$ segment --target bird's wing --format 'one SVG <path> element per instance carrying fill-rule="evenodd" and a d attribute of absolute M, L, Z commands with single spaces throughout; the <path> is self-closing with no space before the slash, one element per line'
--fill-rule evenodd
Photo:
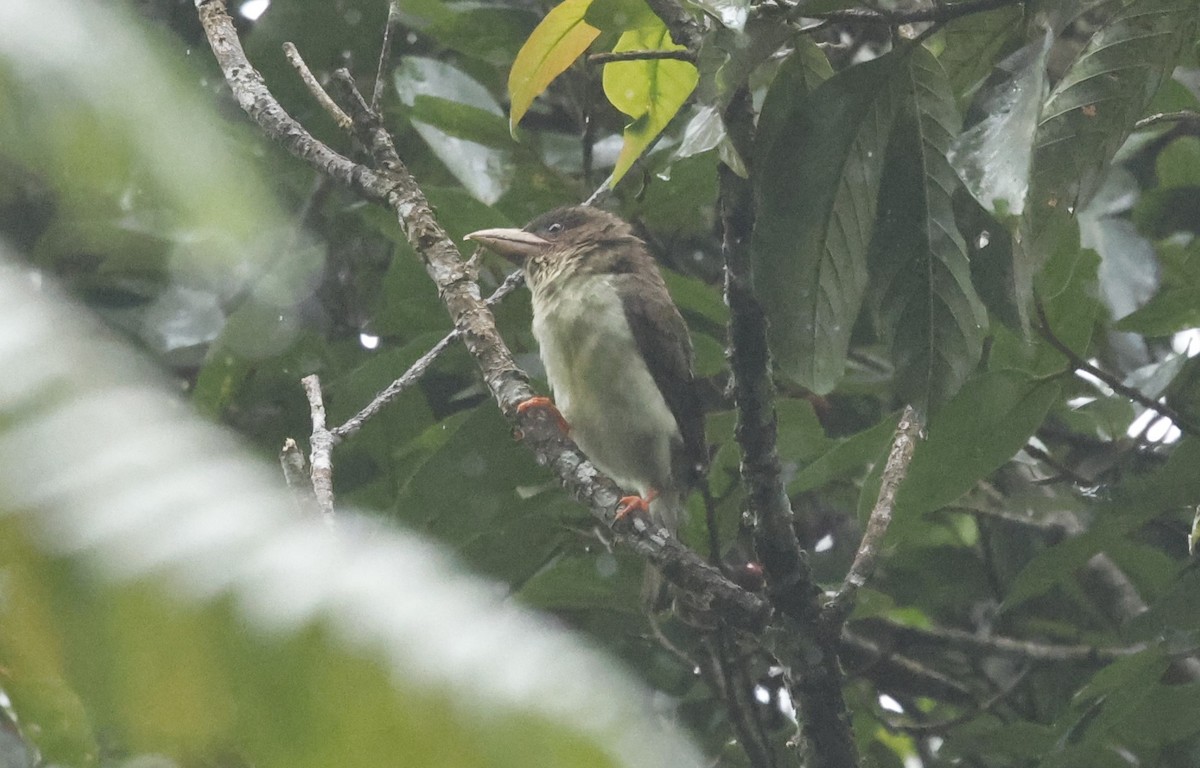
<path fill-rule="evenodd" d="M 678 425 L 683 441 L 683 467 L 677 465 L 682 474 L 679 479 L 689 486 L 694 483 L 707 465 L 708 455 L 705 439 L 703 410 L 694 379 L 692 346 L 686 325 L 656 272 L 651 279 L 636 272 L 616 275 L 625 314 L 637 346 Z"/>

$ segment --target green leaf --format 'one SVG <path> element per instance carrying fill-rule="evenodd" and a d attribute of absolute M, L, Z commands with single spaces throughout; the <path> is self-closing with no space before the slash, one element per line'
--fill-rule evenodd
<path fill-rule="evenodd" d="M 438 97 L 421 94 L 413 99 L 411 116 L 413 120 L 433 125 L 443 131 L 447 136 L 467 139 L 476 143 L 495 148 L 507 148 L 511 146 L 511 139 L 503 117 L 489 110 Z"/>
<path fill-rule="evenodd" d="M 437 41 L 462 54 L 485 61 L 496 67 L 508 66 L 516 57 L 522 44 L 533 32 L 534 15 L 525 9 L 509 7 L 479 7 L 460 10 L 460 5 L 454 12 L 445 14 L 427 27 L 424 32 Z M 412 4 L 406 0 L 401 6 L 408 8 Z"/>
<path fill-rule="evenodd" d="M 764 170 L 771 155 L 771 149 L 778 137 L 786 135 L 806 101 L 819 86 L 833 75 L 833 70 L 824 52 L 805 35 L 797 39 L 795 49 L 778 68 L 766 94 L 757 125 L 755 136 L 755 168 Z"/>
<path fill-rule="evenodd" d="M 820 488 L 832 481 L 862 471 L 865 466 L 886 451 L 898 423 L 899 413 L 892 413 L 877 424 L 850 437 L 839 440 L 829 450 L 802 469 L 788 485 L 788 493 L 792 495 Z"/>
<path fill-rule="evenodd" d="M 655 26 L 661 22 L 644 0 L 593 0 L 584 17 L 587 23 L 599 29 L 603 33 L 616 37 L 630 30 L 650 26 Z"/>
<path fill-rule="evenodd" d="M 974 198 L 1001 221 L 1021 215 L 1025 207 L 1033 150 L 1033 140 L 1038 124 L 1046 88 L 1046 62 L 1053 40 L 1048 30 L 1041 39 L 1025 46 L 999 64 L 996 77 L 984 88 L 978 100 L 978 107 L 983 113 L 982 119 L 953 139 L 947 158 Z"/>
<path fill-rule="evenodd" d="M 516 175 L 515 158 L 510 146 L 499 148 L 494 127 L 489 132 L 486 113 L 502 116 L 502 109 L 486 87 L 462 70 L 448 63 L 431 58 L 407 56 L 393 74 L 393 84 L 402 102 L 413 111 L 410 117 L 412 125 L 454 177 L 479 200 L 490 205 L 500 199 L 513 183 Z M 452 94 L 460 106 L 457 115 L 446 113 L 454 108 L 445 97 Z M 426 120 L 449 121 L 449 125 L 436 125 Z M 460 138 L 454 133 L 469 133 L 471 138 Z M 455 127 L 455 119 L 463 120 L 464 126 Z"/>
<path fill-rule="evenodd" d="M 744 30 L 748 17 L 750 6 L 750 0 L 694 0 L 694 3 L 720 21 L 723 26 L 738 31 Z"/>
<path fill-rule="evenodd" d="M 895 367 L 894 383 L 898 397 L 927 413 L 937 408 L 957 391 L 978 362 L 987 318 L 982 304 L 972 287 L 965 243 L 957 228 L 950 198 L 958 182 L 945 157 L 960 122 L 947 80 L 937 60 L 921 46 L 908 58 L 907 107 L 888 149 L 888 160 L 879 194 L 879 219 L 870 250 L 872 304 L 878 307 L 879 334 L 889 346 Z"/>
<path fill-rule="evenodd" d="M 1021 29 L 1020 23 L 1022 12 L 1019 7 L 1001 7 L 989 12 L 968 14 L 948 22 L 940 33 L 946 45 L 938 57 L 950 81 L 953 93 L 960 98 L 974 92 L 991 70 L 997 56 L 1008 47 L 1010 42 Z"/>
<path fill-rule="evenodd" d="M 1162 337 L 1193 328 L 1200 327 L 1200 286 L 1192 286 L 1165 290 L 1156 295 L 1151 301 L 1141 308 L 1120 319 L 1114 326 L 1115 330 L 1142 334 L 1147 336 Z"/>
<path fill-rule="evenodd" d="M 609 183 L 614 186 L 625 174 L 634 162 L 662 131 L 687 100 L 698 82 L 698 71 L 692 63 L 674 60 L 640 60 L 605 64 L 602 80 L 606 96 L 616 109 L 634 119 L 624 130 L 623 143 Z M 654 24 L 626 31 L 617 41 L 613 52 L 636 50 L 681 50 L 685 47 L 674 43 L 665 25 L 655 16 Z"/>
<path fill-rule="evenodd" d="M 761 205 L 752 242 L 755 288 L 770 321 L 772 354 L 782 373 L 820 395 L 831 391 L 842 376 L 852 328 L 856 322 L 867 284 L 866 253 L 875 221 L 876 201 L 889 136 L 898 107 L 899 87 L 912 49 L 892 53 L 837 73 L 796 105 L 787 97 L 770 93 L 791 86 L 794 77 L 772 85 L 762 115 L 774 137 L 756 163 L 756 192 Z"/>
<path fill-rule="evenodd" d="M 593 0 L 565 0 L 550 11 L 534 30 L 518 53 L 509 75 L 508 88 L 511 105 L 509 122 L 511 131 L 515 131 L 516 127 L 533 102 L 557 76 L 567 69 L 588 47 L 601 32 L 583 20 Z"/>
<path fill-rule="evenodd" d="M 1078 354 L 1087 355 L 1101 307 L 1097 299 L 1100 258 L 1094 251 L 1080 248 L 1077 227 L 1068 221 L 1062 229 L 1059 243 L 1036 280 L 1037 289 L 1049 326 L 1057 338 Z M 996 332 L 989 356 L 989 367 L 994 370 L 1009 368 L 1023 371 L 1032 376 L 1048 376 L 1066 370 L 1067 361 L 1064 355 L 1040 337 L 1027 337 L 1000 327 Z"/>
<path fill-rule="evenodd" d="M 956 500 L 982 479 L 1011 459 L 1040 425 L 1059 393 L 1059 384 L 1051 382 L 1040 382 L 1015 372 L 987 372 L 972 379 L 930 420 L 927 440 L 918 445 L 906 480 L 899 490 L 891 533 L 900 537 L 919 528 L 918 523 L 922 516 Z"/>
<path fill-rule="evenodd" d="M 1191 41 L 1200 9 L 1193 0 L 1133 0 L 1094 34 L 1084 50 L 1058 83 L 1047 100 L 1037 132 L 1030 199 L 1032 206 L 1032 231 L 1040 230 L 1040 220 L 1054 207 L 1080 207 L 1086 203 L 1098 187 L 1105 169 L 1166 77 L 1171 74 L 1185 42 Z"/>

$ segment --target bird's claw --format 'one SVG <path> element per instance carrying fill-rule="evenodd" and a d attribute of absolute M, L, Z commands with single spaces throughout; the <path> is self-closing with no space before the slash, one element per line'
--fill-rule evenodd
<path fill-rule="evenodd" d="M 570 425 L 566 420 L 550 398 L 543 396 L 534 396 L 518 404 L 516 409 L 518 414 L 523 414 L 534 408 L 542 408 L 548 410 L 550 414 L 555 421 L 560 430 L 565 434 L 569 434 L 570 430 Z"/>
<path fill-rule="evenodd" d="M 658 495 L 657 491 L 651 489 L 645 496 L 631 495 L 619 499 L 613 521 L 614 525 L 627 521 L 630 516 L 636 514 L 649 518 L 649 505 Z"/>

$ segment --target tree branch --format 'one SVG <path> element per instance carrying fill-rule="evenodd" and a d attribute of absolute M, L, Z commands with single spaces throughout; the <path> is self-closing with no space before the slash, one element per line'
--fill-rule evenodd
<path fill-rule="evenodd" d="M 605 64 L 615 62 L 643 60 L 677 60 L 695 63 L 698 56 L 691 50 L 633 50 L 618 52 L 604 52 L 592 54 L 587 57 L 588 64 Z"/>
<path fill-rule="evenodd" d="M 319 378 L 316 374 L 303 377 L 302 382 L 310 407 L 312 430 L 310 441 L 310 450 L 309 469 L 312 487 L 318 507 L 325 520 L 332 521 L 334 517 L 333 472 L 332 459 L 333 435 L 326 427 L 326 416 Z"/>
<path fill-rule="evenodd" d="M 297 72 L 312 97 L 334 120 L 337 126 L 344 131 L 348 131 L 352 128 L 350 119 L 325 90 L 305 62 L 293 43 L 285 42 L 282 46 L 285 57 Z"/>
<path fill-rule="evenodd" d="M 683 45 L 690 51 L 699 51 L 702 43 L 702 28 L 692 15 L 676 0 L 646 0 L 647 4 L 651 9 L 666 25 L 674 42 Z"/>
<path fill-rule="evenodd" d="M 455 328 L 420 357 L 399 377 L 374 397 L 370 403 L 344 423 L 330 430 L 335 437 L 340 440 L 357 432 L 364 423 L 419 380 L 438 357 L 454 342 L 460 338 L 460 332 Z M 486 301 L 488 307 L 494 306 L 523 283 L 523 272 L 515 271 L 508 276 Z"/>
<path fill-rule="evenodd" d="M 870 620 L 854 626 L 860 634 L 867 627 L 875 628 L 875 635 L 882 635 L 890 646 L 902 650 L 916 646 L 932 646 L 943 651 L 955 650 L 970 654 L 984 653 L 1030 662 L 1078 662 L 1109 663 L 1145 650 L 1147 645 L 1139 643 L 1128 646 L 1105 647 L 1082 644 L 1058 644 L 991 635 L 982 635 L 957 629 L 942 627 L 927 629 L 876 620 Z"/>
<path fill-rule="evenodd" d="M 882 474 L 879 492 L 854 560 L 839 590 L 822 611 L 822 621 L 829 623 L 829 632 L 839 631 L 853 608 L 858 591 L 874 573 L 883 538 L 890 523 L 898 490 L 906 475 L 914 453 L 916 443 L 923 430 L 923 422 L 912 407 L 908 406 L 904 410 L 895 433 L 891 449 Z"/>
<path fill-rule="evenodd" d="M 938 4 L 932 7 L 904 10 L 846 9 L 821 12 L 808 12 L 804 10 L 805 2 L 799 2 L 792 7 L 796 15 L 830 21 L 856 23 L 868 23 L 894 25 L 922 22 L 944 23 L 963 16 L 984 12 L 1022 3 L 1025 0 L 967 0 L 953 4 Z"/>
<path fill-rule="evenodd" d="M 194 0 L 212 50 L 237 101 L 265 132 L 296 156 L 372 201 L 386 205 L 394 212 L 416 253 L 420 255 L 467 349 L 481 371 L 486 385 L 505 416 L 518 427 L 539 462 L 552 468 L 566 489 L 612 529 L 618 499 L 624 494 L 613 481 L 600 473 L 560 431 L 545 409 L 530 409 L 519 415 L 516 406 L 533 395 L 524 372 L 519 369 L 499 335 L 491 313 L 479 293 L 473 270 L 463 262 L 453 242 L 439 225 L 417 183 L 399 159 L 384 128 L 344 73 L 335 73 L 334 79 L 343 89 L 357 134 L 377 162 L 377 169 L 354 163 L 314 138 L 280 106 L 246 58 L 223 0 Z M 737 586 L 662 529 L 635 518 L 627 528 L 614 531 L 614 538 L 656 566 L 667 580 L 691 594 L 732 626 L 756 632 L 764 627 L 772 611 L 762 599 Z"/>
<path fill-rule="evenodd" d="M 1200 433 L 1200 429 L 1187 417 L 1164 403 L 1159 402 L 1135 389 L 1126 385 L 1111 374 L 1083 359 L 1052 332 L 1044 307 L 1040 301 L 1035 301 L 1035 307 L 1038 318 L 1040 335 L 1055 349 L 1065 356 L 1073 370 L 1085 372 L 1098 379 L 1108 386 L 1115 392 L 1171 420 L 1181 431 L 1194 436 Z"/>
<path fill-rule="evenodd" d="M 1140 130 L 1163 123 L 1178 123 L 1191 133 L 1200 133 L 1200 112 L 1187 110 L 1165 113 L 1157 113 L 1138 120 L 1134 125 L 1134 130 Z"/>
<path fill-rule="evenodd" d="M 373 111 L 379 110 L 391 57 L 392 44 L 395 32 L 400 22 L 400 7 L 399 0 L 389 0 L 388 7 L 388 14 L 382 39 L 375 80 L 370 105 Z"/>
<path fill-rule="evenodd" d="M 749 183 L 723 164 L 719 168 L 718 200 L 726 278 L 725 297 L 730 310 L 729 353 L 737 418 L 735 437 L 742 453 L 741 473 L 754 530 L 755 552 L 763 567 L 770 602 L 789 618 L 790 653 L 785 662 L 794 666 L 792 694 L 801 712 L 802 731 L 815 768 L 855 768 L 859 762 L 841 686 L 843 677 L 838 658 L 838 634 L 818 631 L 818 594 L 806 553 L 800 545 L 793 526 L 793 514 L 781 475 L 781 464 L 776 450 L 777 422 L 774 408 L 765 315 L 754 294 L 749 249 L 755 218 L 753 195 Z M 735 92 L 725 112 L 725 122 L 736 150 L 746 160 L 753 156 L 753 115 L 750 92 L 744 85 Z"/>

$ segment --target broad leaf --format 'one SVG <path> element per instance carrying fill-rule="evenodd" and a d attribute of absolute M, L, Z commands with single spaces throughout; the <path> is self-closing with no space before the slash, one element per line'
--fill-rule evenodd
<path fill-rule="evenodd" d="M 745 27 L 749 13 L 750 5 L 750 0 L 694 0 L 695 4 L 702 8 L 706 12 L 719 19 L 722 25 L 733 30 L 740 31 Z"/>
<path fill-rule="evenodd" d="M 833 70 L 823 51 L 807 37 L 797 39 L 795 49 L 778 68 L 767 92 L 757 125 L 755 137 L 755 168 L 764 169 L 776 140 L 787 134 L 805 102 L 818 87 L 833 75 Z"/>
<path fill-rule="evenodd" d="M 495 124 L 489 132 L 488 112 L 498 118 L 503 114 L 500 106 L 484 86 L 460 69 L 436 59 L 411 56 L 405 58 L 394 73 L 394 85 L 402 103 L 413 110 L 410 118 L 413 126 L 437 157 L 475 198 L 487 204 L 494 204 L 512 184 L 516 174 L 516 163 L 511 147 L 496 148 Z M 461 138 L 453 133 L 465 133 L 472 138 Z M 447 121 L 451 124 L 435 124 L 429 120 Z M 456 98 L 451 102 L 444 97 L 450 94 Z"/>
<path fill-rule="evenodd" d="M 588 47 L 599 34 L 599 30 L 584 21 L 584 16 L 593 0 L 566 0 L 549 12 L 529 37 L 518 53 L 510 71 L 508 87 L 511 104 L 509 123 L 513 132 L 533 101 L 557 76 L 567 69 Z"/>
<path fill-rule="evenodd" d="M 831 391 L 842 375 L 852 329 L 857 319 L 867 283 L 866 253 L 875 221 L 876 201 L 888 141 L 898 104 L 898 93 L 911 51 L 899 51 L 837 73 L 797 104 L 777 89 L 793 87 L 794 77 L 772 85 L 761 115 L 773 137 L 757 160 L 755 185 L 760 207 L 752 242 L 755 288 L 770 321 L 772 354 L 782 373 L 819 394 Z"/>
<path fill-rule="evenodd" d="M 1165 78 L 1169 76 L 1184 42 L 1191 39 L 1200 10 L 1194 0 L 1134 0 L 1099 29 L 1050 94 L 1037 129 L 1031 198 L 1035 232 L 1044 211 L 1055 206 L 1077 207 L 1086 203 L 1098 187 L 1102 173 Z"/>
<path fill-rule="evenodd" d="M 938 61 L 921 46 L 908 59 L 908 80 L 904 85 L 908 102 L 888 151 L 888 163 L 880 191 L 879 218 L 870 253 L 872 305 L 877 306 L 880 334 L 892 351 L 897 395 L 925 412 L 936 408 L 956 392 L 979 360 L 987 317 L 972 285 L 965 244 L 956 226 L 950 197 L 958 182 L 945 157 L 961 123 L 947 81 Z"/>
<path fill-rule="evenodd" d="M 892 534 L 901 537 L 920 529 L 919 520 L 924 515 L 956 500 L 982 479 L 1011 459 L 1022 447 L 1042 422 L 1059 393 L 1060 386 L 1054 382 L 1040 382 L 1015 372 L 988 372 L 971 379 L 930 421 L 927 440 L 917 448 L 907 479 L 898 493 Z M 870 488 L 863 491 L 870 496 Z"/>
<path fill-rule="evenodd" d="M 1046 60 L 1053 39 L 1048 30 L 1042 39 L 1029 44 L 1007 58 L 997 66 L 998 74 L 986 85 L 978 100 L 979 108 L 983 113 L 982 119 L 954 139 L 948 155 L 949 161 L 977 201 L 1001 220 L 1022 215 L 1028 190 L 1033 141 L 1038 124 L 1046 88 Z"/>
<path fill-rule="evenodd" d="M 637 60 L 605 64 L 602 81 L 606 96 L 616 108 L 634 120 L 625 128 L 622 147 L 609 183 L 615 185 L 662 131 L 687 100 L 698 82 L 697 68 L 689 62 L 674 60 Z M 666 26 L 655 16 L 655 23 L 625 32 L 614 47 L 614 52 L 637 50 L 682 50 L 683 46 L 673 42 Z"/>
<path fill-rule="evenodd" d="M 958 99 L 969 97 L 988 75 L 994 65 L 996 57 L 1007 49 L 1010 43 L 1020 29 L 1021 9 L 1017 7 L 1002 7 L 989 12 L 968 14 L 946 24 L 941 34 L 945 41 L 945 47 L 938 57 L 950 81 L 953 92 Z"/>

